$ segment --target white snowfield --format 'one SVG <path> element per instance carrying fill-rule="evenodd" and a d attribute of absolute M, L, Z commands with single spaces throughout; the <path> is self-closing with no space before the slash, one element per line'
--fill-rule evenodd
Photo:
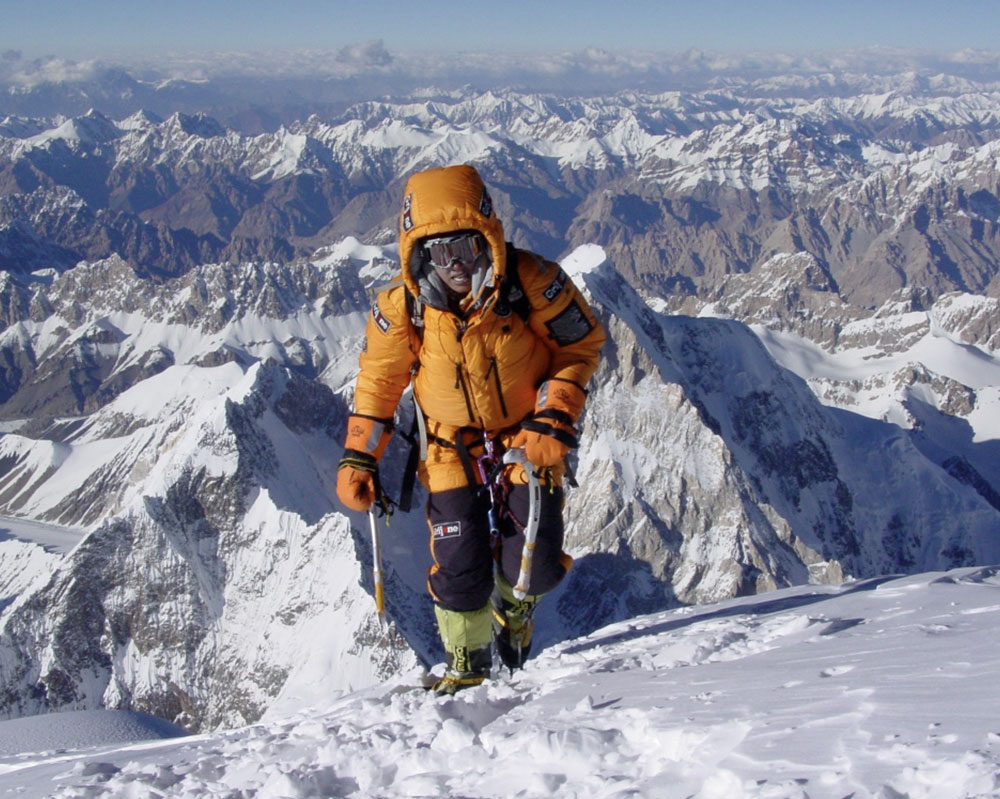
<path fill-rule="evenodd" d="M 1000 567 L 861 581 L 840 586 L 808 586 L 636 618 L 543 651 L 524 671 L 444 699 L 417 688 L 421 674 L 332 700 L 327 705 L 287 718 L 221 734 L 84 750 L 27 754 L 0 759 L 0 797 L 148 797 L 297 799 L 307 797 L 636 797 L 718 799 L 919 799 L 1000 796 Z"/>
<path fill-rule="evenodd" d="M 85 535 L 87 531 L 71 528 L 63 527 L 47 523 L 35 522 L 29 519 L 24 519 L 0 516 L 0 543 L 13 540 L 31 543 L 36 545 L 46 551 L 58 555 L 69 553 Z"/>

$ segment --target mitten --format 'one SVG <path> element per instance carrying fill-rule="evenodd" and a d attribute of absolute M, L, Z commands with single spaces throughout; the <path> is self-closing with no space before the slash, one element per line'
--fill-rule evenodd
<path fill-rule="evenodd" d="M 337 478 L 337 495 L 343 505 L 351 510 L 366 512 L 378 497 L 379 490 L 378 467 L 374 458 L 370 455 L 352 450 L 347 450 L 339 463 Z"/>
<path fill-rule="evenodd" d="M 528 461 L 538 470 L 558 465 L 576 444 L 575 436 L 558 426 L 526 419 L 512 442 L 512 447 L 524 449 Z"/>
<path fill-rule="evenodd" d="M 515 447 L 523 447 L 527 458 L 537 470 L 557 466 L 571 450 L 578 446 L 577 433 L 574 425 L 582 410 L 586 395 L 585 390 L 573 382 L 557 379 L 551 379 L 542 384 L 538 392 L 535 411 L 532 417 L 522 422 L 521 428 L 511 445 Z"/>

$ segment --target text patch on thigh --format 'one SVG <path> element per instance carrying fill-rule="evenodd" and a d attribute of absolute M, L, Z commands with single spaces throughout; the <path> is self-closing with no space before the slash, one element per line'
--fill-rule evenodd
<path fill-rule="evenodd" d="M 433 534 L 435 539 L 439 540 L 458 537 L 462 534 L 462 526 L 460 521 L 446 522 L 438 523 L 433 525 Z"/>

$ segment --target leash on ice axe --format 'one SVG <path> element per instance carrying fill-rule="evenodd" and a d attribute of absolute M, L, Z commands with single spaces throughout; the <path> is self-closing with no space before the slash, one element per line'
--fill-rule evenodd
<path fill-rule="evenodd" d="M 541 512 L 541 489 L 538 475 L 527 457 L 523 448 L 515 448 L 504 451 L 502 458 L 498 458 L 495 444 L 489 437 L 485 437 L 483 454 L 476 461 L 483 488 L 488 491 L 490 502 L 488 516 L 491 538 L 491 544 L 495 544 L 500 535 L 499 516 L 505 509 L 507 487 L 504 468 L 509 465 L 521 465 L 528 478 L 529 496 L 528 518 L 524 527 L 524 539 L 519 576 L 513 592 L 516 599 L 521 600 L 528 596 L 531 569 Z"/>

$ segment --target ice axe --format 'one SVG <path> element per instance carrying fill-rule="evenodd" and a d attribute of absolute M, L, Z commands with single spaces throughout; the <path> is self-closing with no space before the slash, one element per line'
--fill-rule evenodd
<path fill-rule="evenodd" d="M 513 594 L 516 599 L 522 600 L 528 595 L 531 570 L 541 511 L 541 490 L 538 476 L 527 457 L 524 450 L 520 448 L 507 450 L 503 456 L 503 463 L 508 464 L 520 464 L 528 476 L 529 496 L 529 509 L 527 522 L 525 527 L 520 570 L 517 582 L 513 589 Z"/>
<path fill-rule="evenodd" d="M 374 590 L 375 602 L 379 623 L 382 628 L 386 627 L 384 592 L 384 573 L 382 565 L 381 540 L 375 505 L 368 509 L 372 541 Z"/>
<path fill-rule="evenodd" d="M 373 562 L 373 578 L 376 609 L 380 625 L 384 630 L 386 626 L 384 590 L 384 572 L 382 562 L 381 536 L 377 517 L 379 509 L 389 520 L 392 512 L 392 502 L 383 491 L 376 473 L 374 484 L 374 500 L 368 510 L 372 542 Z"/>

